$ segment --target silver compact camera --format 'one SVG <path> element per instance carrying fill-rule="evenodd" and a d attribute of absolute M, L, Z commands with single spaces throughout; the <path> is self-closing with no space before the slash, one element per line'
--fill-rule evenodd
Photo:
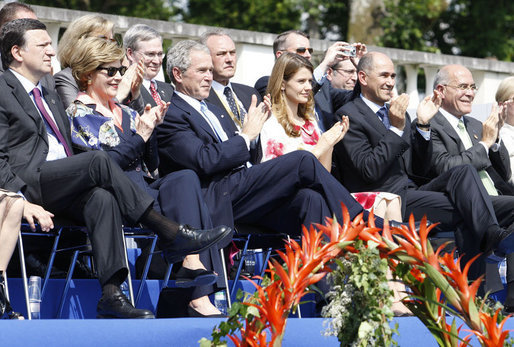
<path fill-rule="evenodd" d="M 342 55 L 344 56 L 351 57 L 355 57 L 356 55 L 356 47 L 354 46 L 346 46 L 350 48 L 351 49 L 342 51 Z"/>

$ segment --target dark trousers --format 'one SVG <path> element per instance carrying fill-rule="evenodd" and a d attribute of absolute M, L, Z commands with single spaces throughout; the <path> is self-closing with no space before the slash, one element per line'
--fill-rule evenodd
<path fill-rule="evenodd" d="M 341 203 L 345 204 L 352 219 L 364 210 L 363 208 L 339 182 L 324 168 L 316 157 L 307 151 L 296 151 L 248 168 L 242 169 L 228 176 L 229 184 L 235 223 L 243 223 L 261 225 L 283 232 L 291 234 L 300 234 L 302 225 L 308 226 L 312 223 L 324 223 L 325 217 L 335 215 L 338 221 L 342 221 L 342 212 Z"/>
<path fill-rule="evenodd" d="M 191 170 L 180 170 L 169 174 L 144 187 L 147 191 L 155 200 L 154 208 L 168 218 L 181 224 L 188 224 L 195 228 L 204 229 L 209 229 L 213 227 L 208 207 L 203 197 L 199 179 L 195 172 Z M 219 288 L 225 287 L 223 276 L 223 268 L 218 247 L 215 245 L 204 251 L 199 254 L 202 264 L 209 270 L 213 270 L 219 274 L 217 284 Z M 215 292 L 213 285 L 196 287 L 192 289 L 192 300 Z"/>
<path fill-rule="evenodd" d="M 111 277 L 121 271 L 120 275 L 125 277 L 128 270 L 125 265 L 123 250 L 122 219 L 132 223 L 138 222 L 142 215 L 153 204 L 153 199 L 136 186 L 123 172 L 116 163 L 112 162 L 106 153 L 99 151 L 95 151 L 75 155 L 67 158 L 45 162 L 41 169 L 40 179 L 43 207 L 53 213 L 73 216 L 79 223 L 84 223 L 88 230 L 100 283 L 104 285 Z"/>
<path fill-rule="evenodd" d="M 469 165 L 464 165 L 453 168 L 437 177 L 427 184 L 414 189 L 408 189 L 405 196 L 406 200 L 406 219 L 412 212 L 418 220 L 424 215 L 434 222 L 440 222 L 443 226 L 455 231 L 456 245 L 463 254 L 462 264 L 481 252 L 480 245 L 488 230 L 499 228 L 493 204 L 478 175 L 476 169 Z M 486 272 L 485 256 L 480 256 L 472 265 L 468 275 L 470 279 L 475 279 L 485 273 L 486 277 L 485 290 L 497 291 L 503 288 L 496 268 L 490 266 Z"/>

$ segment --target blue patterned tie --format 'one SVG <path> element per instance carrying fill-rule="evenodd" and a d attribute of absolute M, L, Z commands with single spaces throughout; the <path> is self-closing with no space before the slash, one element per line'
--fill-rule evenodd
<path fill-rule="evenodd" d="M 225 95 L 228 102 L 230 108 L 235 117 L 242 123 L 243 123 L 245 114 L 246 114 L 245 110 L 241 107 L 238 107 L 235 100 L 233 96 L 232 89 L 231 91 L 230 87 L 225 87 L 224 91 L 224 95 Z"/>
<path fill-rule="evenodd" d="M 388 109 L 385 105 L 378 110 L 376 114 L 380 119 L 386 128 L 387 129 L 389 129 L 391 125 L 389 120 L 388 113 Z"/>

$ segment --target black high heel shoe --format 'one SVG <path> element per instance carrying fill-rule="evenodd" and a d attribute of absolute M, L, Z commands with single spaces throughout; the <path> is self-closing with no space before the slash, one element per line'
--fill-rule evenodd
<path fill-rule="evenodd" d="M 17 320 L 24 319 L 24 317 L 19 313 L 14 311 L 11 306 L 6 294 L 4 278 L 2 273 L 0 271 L 0 319 L 10 319 Z"/>

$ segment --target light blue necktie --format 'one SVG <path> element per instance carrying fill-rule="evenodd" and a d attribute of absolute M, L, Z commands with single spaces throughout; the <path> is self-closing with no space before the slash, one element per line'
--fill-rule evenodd
<path fill-rule="evenodd" d="M 201 101 L 201 108 L 200 106 L 201 111 L 209 123 L 219 141 L 222 142 L 227 139 L 226 133 L 225 133 L 217 119 L 212 119 L 212 117 L 216 117 L 208 110 L 208 108 L 204 101 Z"/>

